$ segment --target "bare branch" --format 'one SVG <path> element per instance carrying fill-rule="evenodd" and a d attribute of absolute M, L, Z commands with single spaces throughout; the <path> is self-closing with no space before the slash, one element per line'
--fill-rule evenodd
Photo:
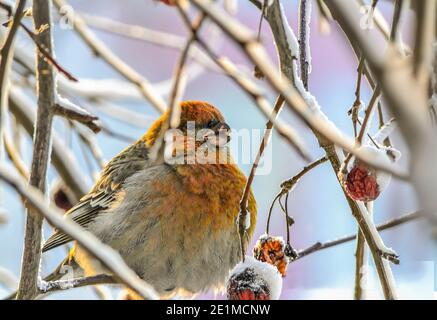
<path fill-rule="evenodd" d="M 398 263 L 396 254 L 390 249 L 385 246 L 372 221 L 369 217 L 365 206 L 361 203 L 352 200 L 343 189 L 343 191 L 350 207 L 353 215 L 360 227 L 371 250 L 379 274 L 382 279 L 382 286 L 387 289 L 389 285 L 389 281 L 385 276 L 384 268 L 385 264 L 382 257 L 388 258 Z M 287 60 L 280 60 L 282 72 L 288 77 L 296 87 L 300 94 L 307 97 L 306 102 L 319 114 L 321 119 L 326 119 L 320 108 L 315 100 L 305 89 L 295 73 L 295 68 L 294 63 L 287 65 Z M 327 157 L 331 163 L 335 173 L 338 173 L 341 168 L 340 164 L 343 158 L 343 152 L 336 149 L 332 142 L 337 143 L 310 125 L 313 130 L 320 144 L 325 151 Z M 276 43 L 278 48 L 286 51 L 285 55 L 291 56 L 296 54 L 295 49 L 296 45 L 288 42 L 296 41 L 294 35 L 283 37 L 278 34 L 274 33 Z M 284 16 L 282 7 L 279 1 L 274 1 L 272 5 L 277 7 L 278 15 Z M 288 25 L 289 33 L 293 33 L 285 18 L 283 18 L 284 28 Z M 389 290 L 384 290 L 387 294 L 386 297 L 391 298 L 388 294 Z M 343 186 L 340 180 L 339 178 L 340 185 Z M 276 26 L 271 29 L 274 30 Z M 339 144 L 343 148 L 345 147 Z"/>
<path fill-rule="evenodd" d="M 248 213 L 247 210 L 248 202 L 253 181 L 260 161 L 263 155 L 264 151 L 268 144 L 270 140 L 272 133 L 273 125 L 274 127 L 273 121 L 269 120 L 266 125 L 266 129 L 255 159 L 248 177 L 246 183 L 240 202 L 240 210 L 239 215 L 237 219 L 238 223 L 240 238 L 241 255 L 244 260 L 245 254 L 244 241 L 245 225 L 246 217 Z M 271 118 L 276 119 L 284 103 L 284 100 L 282 96 L 279 96 L 276 102 L 272 113 Z"/>
<path fill-rule="evenodd" d="M 308 108 L 308 104 L 302 96 L 291 84 L 289 79 L 283 79 L 271 62 L 262 46 L 257 42 L 255 37 L 250 30 L 231 17 L 227 15 L 216 7 L 211 5 L 211 1 L 203 0 L 193 0 L 192 3 L 204 12 L 215 22 L 237 43 L 242 47 L 243 51 L 261 70 L 265 74 L 266 78 L 278 94 L 282 94 L 291 109 L 311 128 L 333 143 L 352 153 L 364 162 L 377 169 L 389 172 L 400 178 L 406 178 L 406 173 L 395 165 L 387 165 L 375 160 L 367 151 L 357 148 L 353 140 L 342 133 L 331 122 L 327 121 L 324 117 Z M 269 7 L 269 12 L 273 8 Z"/>
<path fill-rule="evenodd" d="M 142 26 L 126 24 L 105 17 L 83 13 L 79 13 L 82 18 L 90 27 L 110 33 L 130 38 L 148 42 L 155 45 L 181 50 L 185 47 L 185 40 L 183 37 L 173 34 L 165 32 L 149 29 Z M 206 56 L 195 44 L 187 55 L 192 59 L 201 65 L 212 71 L 220 73 L 221 69 L 217 67 L 211 59 Z"/>
<path fill-rule="evenodd" d="M 356 233 L 344 237 L 322 243 L 318 242 L 310 246 L 305 249 L 298 251 L 298 258 L 292 261 L 297 260 L 318 251 L 326 249 L 342 244 L 355 240 L 357 237 Z M 384 223 L 377 225 L 377 230 L 382 231 L 390 229 L 397 226 L 402 225 L 408 222 L 419 219 L 424 217 L 423 212 L 419 211 L 403 215 L 398 218 L 395 218 Z"/>
<path fill-rule="evenodd" d="M 88 28 L 86 24 L 80 16 L 75 14 L 68 18 L 72 19 L 73 27 L 82 39 L 91 49 L 95 53 L 109 64 L 113 68 L 124 77 L 136 85 L 147 100 L 151 103 L 154 108 L 160 112 L 164 112 L 167 108 L 166 104 L 160 96 L 154 92 L 154 90 L 150 83 L 141 75 L 117 56 L 102 42 L 98 39 L 92 31 Z M 67 4 L 62 0 L 54 0 L 54 3 L 58 10 Z"/>
<path fill-rule="evenodd" d="M 74 201 L 77 201 L 88 192 L 91 185 L 91 183 L 86 176 L 81 173 L 81 169 L 76 161 L 72 151 L 68 149 L 62 139 L 54 131 L 52 134 L 52 162 L 58 173 L 64 182 L 72 191 L 75 197 Z M 35 104 L 28 96 L 17 87 L 13 85 L 10 92 L 10 110 L 16 119 L 23 127 L 29 136 L 29 137 L 33 137 L 34 129 L 34 125 L 36 117 L 35 110 L 36 109 Z"/>
<path fill-rule="evenodd" d="M 306 90 L 308 90 L 308 78 L 311 66 L 310 65 L 310 48 L 309 44 L 310 26 L 309 26 L 311 18 L 311 6 L 312 8 L 311 0 L 299 0 L 299 28 L 298 32 L 299 36 L 300 53 L 299 57 L 300 65 L 300 77 Z"/>
<path fill-rule="evenodd" d="M 437 175 L 436 170 L 431 170 L 437 161 L 437 141 L 435 137 L 435 131 L 430 124 L 427 91 L 427 86 L 411 76 L 412 72 L 412 64 L 389 46 L 386 56 L 381 56 L 381 49 L 375 46 L 374 35 L 371 31 L 365 33 L 355 24 L 359 16 L 358 9 L 353 3 L 336 0 L 326 2 L 347 36 L 360 45 L 364 54 L 375 77 L 380 84 L 385 100 L 398 121 L 401 130 L 409 147 L 412 158 L 411 165 L 412 179 L 420 200 L 425 212 L 428 212 L 432 221 L 437 221 L 435 214 L 437 205 L 433 191 L 436 187 Z M 427 13 L 418 19 L 425 19 L 427 24 L 435 23 L 435 18 L 432 18 L 436 10 L 428 10 L 431 14 Z M 432 50 L 432 43 L 427 43 L 428 50 Z M 430 1 L 434 6 L 436 1 Z"/>
<path fill-rule="evenodd" d="M 436 15 L 436 4 L 435 0 L 424 0 L 417 2 L 416 7 L 417 21 L 414 52 L 413 59 L 413 71 L 417 79 L 424 87 L 428 84 L 430 73 L 430 67 L 433 61 L 433 52 L 432 47 L 435 41 Z"/>
<path fill-rule="evenodd" d="M 118 281 L 124 284 L 145 298 L 152 299 L 156 299 L 158 296 L 152 287 L 140 279 L 125 263 L 119 254 L 111 248 L 100 241 L 92 234 L 81 227 L 70 219 L 63 216 L 61 211 L 47 205 L 44 195 L 37 189 L 31 186 L 27 186 L 25 181 L 12 173 L 4 166 L 0 164 L 0 179 L 6 182 L 28 201 L 29 205 L 41 216 L 45 217 L 52 225 L 77 241 L 85 249 L 97 259 L 114 274 Z"/>
<path fill-rule="evenodd" d="M 61 116 L 67 119 L 78 122 L 86 126 L 95 133 L 101 132 L 101 128 L 97 122 L 98 117 L 90 114 L 89 112 L 76 105 L 70 101 L 62 97 L 58 96 L 55 102 L 54 111 L 55 115 Z"/>
<path fill-rule="evenodd" d="M 4 135 L 4 143 L 7 155 L 13 164 L 16 169 L 24 179 L 29 179 L 29 174 L 28 169 L 26 166 L 24 162 L 21 158 L 19 153 L 15 147 L 15 146 L 8 134 L 7 134 L 5 130 Z"/>
<path fill-rule="evenodd" d="M 192 25 L 189 21 L 186 22 L 190 24 L 191 33 L 182 51 L 175 69 L 174 82 L 170 96 L 170 108 L 167 120 L 163 125 L 161 132 L 150 151 L 150 158 L 152 161 L 156 161 L 164 157 L 165 144 L 164 141 L 165 135 L 168 129 L 178 127 L 180 122 L 180 101 L 182 77 L 184 77 L 185 67 L 190 50 L 196 39 L 198 30 L 200 29 L 205 18 L 205 17 L 202 13 Z M 178 2 L 176 2 L 179 10 L 184 18 L 186 17 L 185 13 Z"/>
<path fill-rule="evenodd" d="M 37 61 L 38 105 L 33 144 L 33 150 L 31 167 L 30 172 L 29 184 L 40 189 L 44 194 L 46 187 L 46 180 L 51 150 L 51 137 L 53 114 L 53 109 L 56 93 L 55 80 L 52 66 L 45 58 L 38 55 Z M 37 293 L 37 283 L 41 254 L 42 232 L 42 217 L 35 212 L 32 208 L 28 207 L 26 219 L 25 237 L 21 271 L 19 286 L 17 294 L 17 299 L 33 299 Z M 51 14 L 50 9 L 51 1 L 41 0 L 34 0 L 32 10 L 35 29 L 39 31 L 37 36 L 38 42 L 42 44 L 52 56 Z M 43 29 L 44 25 L 48 27 Z"/>
<path fill-rule="evenodd" d="M 30 30 L 25 24 L 21 23 L 21 26 L 33 41 L 37 47 L 38 51 L 48 62 L 52 64 L 55 69 L 70 80 L 76 82 L 79 80 L 75 77 L 68 71 L 63 67 L 57 61 L 50 52 L 50 50 L 43 45 L 43 44 L 39 42 L 37 35 Z"/>
<path fill-rule="evenodd" d="M 21 21 L 24 15 L 24 11 L 26 3 L 26 0 L 19 0 L 17 3 L 17 7 L 12 22 L 11 26 L 4 42 L 0 51 L 1 58 L 0 63 L 0 145 L 4 144 L 3 143 L 3 134 L 5 123 L 5 119 L 7 111 L 8 95 L 8 83 L 9 71 L 14 53 L 13 52 L 14 48 L 13 47 L 14 39 Z"/>
<path fill-rule="evenodd" d="M 114 284 L 118 281 L 112 276 L 104 274 L 100 274 L 95 276 L 85 277 L 76 278 L 71 280 L 61 280 L 46 282 L 44 284 L 40 290 L 40 294 L 45 294 L 54 292 L 62 290 L 66 290 L 76 288 L 93 285 L 110 284 Z"/>

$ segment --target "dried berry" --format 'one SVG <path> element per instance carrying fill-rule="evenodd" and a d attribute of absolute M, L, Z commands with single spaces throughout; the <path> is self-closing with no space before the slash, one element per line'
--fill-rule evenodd
<path fill-rule="evenodd" d="M 280 296 L 282 288 L 282 279 L 281 275 L 275 267 L 267 263 L 259 261 L 247 255 L 244 262 L 240 262 L 231 272 L 226 287 L 228 300 L 277 300 Z"/>
<path fill-rule="evenodd" d="M 366 202 L 375 200 L 380 194 L 380 189 L 377 180 L 376 172 L 361 161 L 357 160 L 345 178 L 345 188 L 347 193 L 352 199 Z"/>
<path fill-rule="evenodd" d="M 248 267 L 240 273 L 233 274 L 228 281 L 227 290 L 227 294 L 228 300 L 270 300 L 270 291 L 266 282 L 264 279 L 258 277 L 258 276 L 253 269 Z"/>
<path fill-rule="evenodd" d="M 349 166 L 348 169 L 338 175 L 343 184 L 347 194 L 354 200 L 366 202 L 375 200 L 387 187 L 389 184 L 392 176 L 389 174 L 372 168 L 360 160 L 352 158 L 354 159 Z M 391 147 L 380 146 L 377 148 L 373 146 L 365 145 L 360 148 L 374 155 L 374 158 L 382 163 L 391 164 L 397 161 L 401 155 L 399 151 Z"/>
<path fill-rule="evenodd" d="M 288 264 L 288 260 L 285 251 L 285 244 L 282 237 L 275 237 L 267 235 L 262 235 L 258 240 L 253 250 L 253 254 L 256 259 L 263 262 L 266 262 L 276 267 L 283 277 L 285 277 Z"/>

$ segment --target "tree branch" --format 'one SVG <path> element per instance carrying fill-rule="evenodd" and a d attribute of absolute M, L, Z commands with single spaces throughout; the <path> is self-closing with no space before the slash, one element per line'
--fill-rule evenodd
<path fill-rule="evenodd" d="M 118 282 L 117 279 L 112 276 L 104 274 L 101 274 L 93 276 L 76 278 L 71 280 L 61 280 L 46 282 L 43 285 L 39 290 L 40 294 L 45 294 L 54 292 L 62 290 L 66 290 L 76 288 L 93 285 L 110 284 L 115 284 Z"/>
<path fill-rule="evenodd" d="M 167 108 L 166 104 L 163 100 L 154 90 L 150 83 L 141 75 L 111 51 L 104 43 L 99 40 L 91 30 L 90 31 L 82 18 L 76 14 L 69 17 L 72 21 L 74 29 L 86 44 L 90 47 L 93 52 L 109 64 L 115 70 L 128 80 L 135 84 L 144 96 L 158 112 L 164 112 Z M 54 4 L 59 10 L 66 5 L 66 2 L 62 0 L 54 0 Z"/>
<path fill-rule="evenodd" d="M 159 46 L 181 50 L 185 47 L 185 40 L 183 37 L 170 33 L 149 29 L 142 26 L 127 24 L 104 17 L 85 13 L 79 13 L 87 25 L 93 28 L 113 34 L 129 38 L 144 41 Z M 221 73 L 221 69 L 216 66 L 213 61 L 200 50 L 197 46 L 193 45 L 188 55 L 192 59 L 209 70 L 216 72 Z"/>
<path fill-rule="evenodd" d="M 386 56 L 381 56 L 381 49 L 375 45 L 376 41 L 372 32 L 364 33 L 355 23 L 360 16 L 357 8 L 353 3 L 336 0 L 326 2 L 337 21 L 349 39 L 360 46 L 376 79 L 379 83 L 386 102 L 395 116 L 409 148 L 412 159 L 410 163 L 412 175 L 412 181 L 416 189 L 420 203 L 428 214 L 432 223 L 437 226 L 437 205 L 433 190 L 436 190 L 437 172 L 432 169 L 437 161 L 437 141 L 435 137 L 435 131 L 429 120 L 429 112 L 427 90 L 422 82 L 411 76 L 413 68 L 411 63 L 389 45 Z M 430 1 L 434 8 L 417 20 L 425 19 L 427 25 L 435 24 L 435 1 Z M 427 37 L 426 46 L 428 50 L 432 50 L 432 44 Z"/>
<path fill-rule="evenodd" d="M 3 144 L 3 134 L 5 123 L 5 118 L 7 113 L 8 95 L 9 88 L 8 87 L 9 70 L 11 65 L 14 50 L 13 45 L 15 36 L 20 25 L 21 20 L 24 15 L 24 11 L 26 3 L 26 0 L 19 0 L 17 3 L 17 7 L 13 19 L 5 40 L 0 51 L 1 58 L 0 63 L 0 146 L 4 145 Z M 12 12 L 11 7 L 10 10 L 9 14 L 13 13 Z"/>
<path fill-rule="evenodd" d="M 355 156 L 376 169 L 392 173 L 395 176 L 406 179 L 406 173 L 395 165 L 384 164 L 375 160 L 373 156 L 366 151 L 356 147 L 353 140 L 338 130 L 335 126 L 319 113 L 309 110 L 307 101 L 302 96 L 291 84 L 288 75 L 289 72 L 293 72 L 291 67 L 287 74 L 287 79 L 281 78 L 281 76 L 271 62 L 262 46 L 256 41 L 256 37 L 248 29 L 233 18 L 227 15 L 216 7 L 211 5 L 211 0 L 193 0 L 192 3 L 204 12 L 241 47 L 243 51 L 250 60 L 259 67 L 277 93 L 283 95 L 290 109 L 311 128 L 333 143 L 354 154 Z M 271 12 L 272 6 L 267 12 Z"/>
<path fill-rule="evenodd" d="M 77 201 L 88 192 L 91 186 L 91 182 L 81 173 L 81 169 L 76 161 L 72 151 L 68 149 L 63 141 L 56 132 L 52 132 L 52 148 L 51 159 L 56 170 L 64 182 L 72 191 L 75 197 L 74 201 Z M 17 87 L 13 86 L 10 92 L 10 110 L 16 119 L 23 127 L 29 136 L 33 137 L 34 130 L 34 125 L 36 117 L 35 110 L 35 103 L 28 97 Z"/>
<path fill-rule="evenodd" d="M 316 252 L 323 250 L 352 241 L 357 239 L 357 234 L 355 233 L 344 237 L 329 241 L 321 243 L 322 242 L 317 242 L 310 246 L 297 252 L 299 257 L 291 262 L 293 262 L 304 257 Z M 424 218 L 424 215 L 422 211 L 418 211 L 416 212 L 410 213 L 403 215 L 398 218 L 393 219 L 381 224 L 376 227 L 378 231 L 384 231 L 417 219 Z"/>
<path fill-rule="evenodd" d="M 95 236 L 81 227 L 70 219 L 63 216 L 62 212 L 56 208 L 47 205 L 45 197 L 37 188 L 27 185 L 23 179 L 12 173 L 4 165 L 0 165 L 0 179 L 6 182 L 17 191 L 20 195 L 26 199 L 35 212 L 41 216 L 46 218 L 49 223 L 74 239 L 86 250 L 104 265 L 110 271 L 114 274 L 118 282 L 123 283 L 146 299 L 157 299 L 158 295 L 150 285 L 139 279 L 135 272 L 127 266 L 119 254 L 110 247 L 104 244 Z M 40 292 L 38 287 L 35 294 Z"/>
<path fill-rule="evenodd" d="M 392 298 L 389 293 L 389 278 L 385 277 L 383 257 L 388 258 L 398 263 L 396 254 L 390 249 L 385 246 L 373 223 L 369 217 L 366 209 L 364 205 L 351 199 L 346 193 L 340 180 L 338 180 L 350 207 L 353 215 L 363 233 L 372 253 L 381 281 L 385 293 L 387 298 Z M 323 149 L 324 149 L 333 169 L 335 173 L 338 173 L 341 167 L 341 161 L 342 153 L 337 153 L 334 143 L 344 148 L 344 146 L 338 143 L 331 138 L 324 134 L 313 126 L 310 126 Z M 280 60 L 282 72 L 291 80 L 294 79 L 294 84 L 301 95 L 308 96 L 308 92 L 305 92 L 305 88 L 300 88 L 299 83 L 296 79 L 295 71 L 293 65 L 289 66 L 283 66 L 288 62 Z M 293 36 L 283 37 L 274 33 L 275 40 L 278 50 L 283 49 L 290 55 L 295 54 L 291 48 L 295 47 L 295 44 L 289 44 L 290 41 L 293 41 Z M 279 15 L 283 16 L 282 7 L 279 1 L 276 0 L 272 5 L 278 7 Z M 284 27 L 289 23 L 284 19 Z M 273 12 L 271 6 L 268 12 Z M 318 106 L 317 111 L 322 114 Z M 309 102 L 314 102 L 314 100 Z"/>
<path fill-rule="evenodd" d="M 308 90 L 308 80 L 310 68 L 310 63 L 308 58 L 310 54 L 309 50 L 310 48 L 309 44 L 310 26 L 309 26 L 311 18 L 311 6 L 312 8 L 311 0 L 299 0 L 299 28 L 298 32 L 299 36 L 300 55 L 299 53 L 300 69 L 300 77 L 306 90 Z"/>
<path fill-rule="evenodd" d="M 44 194 L 46 187 L 46 180 L 49 163 L 51 148 L 51 137 L 53 114 L 53 106 L 56 94 L 54 75 L 52 65 L 37 53 L 37 61 L 38 105 L 33 144 L 33 151 L 29 182 L 31 186 L 38 187 Z M 38 290 L 37 283 L 41 254 L 42 230 L 42 217 L 35 212 L 33 208 L 28 207 L 26 221 L 24 247 L 20 279 L 17 295 L 17 299 L 34 299 Z M 43 0 L 34 0 L 32 9 L 35 29 L 40 30 L 36 36 L 38 40 L 47 50 L 52 55 L 51 15 L 50 10 L 51 1 Z"/>
<path fill-rule="evenodd" d="M 67 119 L 78 122 L 86 126 L 95 133 L 102 131 L 100 125 L 96 122 L 99 118 L 96 116 L 92 115 L 87 111 L 81 108 L 70 101 L 64 98 L 58 96 L 55 102 L 54 111 L 55 115 L 61 116 Z"/>

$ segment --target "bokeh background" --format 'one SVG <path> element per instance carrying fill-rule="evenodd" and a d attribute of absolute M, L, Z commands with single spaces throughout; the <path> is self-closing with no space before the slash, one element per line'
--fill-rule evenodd
<path fill-rule="evenodd" d="M 292 245 L 301 250 L 317 241 L 325 241 L 355 232 L 357 228 L 331 167 L 325 163 L 303 178 L 290 196 L 289 210 L 297 222 L 292 228 Z M 357 61 L 341 32 L 333 22 L 330 34 L 322 35 L 318 28 L 318 12 L 314 5 L 311 26 L 312 72 L 310 76 L 310 89 L 330 119 L 344 131 L 352 135 L 352 125 L 347 113 L 354 100 Z M 349 299 L 353 297 L 355 243 L 351 242 L 306 257 L 290 265 L 283 283 L 282 299 Z M 394 248 L 401 257 L 401 264 L 393 268 L 401 299 L 435 299 L 436 250 L 424 232 L 425 222 L 417 221 L 381 233 L 387 245 Z M 263 130 L 266 121 L 251 101 L 232 81 L 222 74 L 204 70 L 188 82 L 184 99 L 206 100 L 220 108 L 233 130 L 248 129 Z M 184 36 L 187 32 L 175 9 L 151 0 L 70 0 L 70 5 L 78 12 L 107 17 L 122 22 Z M 171 78 L 179 55 L 178 51 L 96 30 L 97 35 L 117 54 L 152 82 L 165 89 L 165 82 Z M 258 222 L 253 243 L 264 231 L 268 208 L 282 181 L 298 172 L 305 164 L 279 136 L 275 134 L 272 141 L 270 174 L 256 176 L 253 187 L 258 204 Z M 77 77 L 92 79 L 121 78 L 105 62 L 94 56 L 73 31 L 61 27 L 56 22 L 54 37 L 56 56 L 63 66 Z M 9 188 L 4 188 L 0 204 L 8 211 L 9 223 L 0 226 L 0 266 L 11 271 L 18 278 L 20 268 L 25 217 L 22 203 Z M 389 187 L 376 202 L 374 212 L 377 223 L 418 209 L 413 189 L 408 183 L 393 179 Z M 240 65 L 242 71 L 250 73 L 253 67 L 224 35 L 218 35 L 217 52 Z M 294 126 L 305 138 L 315 160 L 323 154 L 311 132 L 286 109 L 280 116 Z M 237 18 L 253 30 L 257 30 L 259 11 L 247 0 L 238 0 Z M 73 150 L 88 180 L 92 180 L 75 137 L 71 137 L 63 122 L 57 119 L 55 128 Z M 113 158 L 127 143 L 104 134 L 96 136 L 106 160 Z M 116 104 L 144 115 L 145 122 L 151 122 L 158 114 L 145 100 L 121 101 Z M 118 121 L 106 120 L 106 124 L 113 130 L 135 139 L 144 133 L 147 128 L 140 128 Z M 96 294 L 89 288 L 80 288 L 50 295 L 49 299 L 94 299 Z M 60 248 L 43 255 L 42 272 L 44 276 L 59 263 L 66 253 Z M 297 0 L 282 0 L 290 25 L 297 31 Z M 262 39 L 273 61 L 277 60 L 274 45 L 268 25 L 263 24 Z M 372 264 L 369 273 L 369 297 L 382 298 L 375 271 Z M 281 212 L 276 208 L 273 214 L 272 234 L 286 236 Z M 408 42 L 414 21 L 407 16 L 403 25 L 404 39 Z M 381 0 L 379 6 L 386 19 L 391 22 L 391 5 Z M 23 157 L 29 162 L 31 155 L 30 140 L 23 145 Z M 196 298 L 224 298 L 220 293 L 208 292 Z M 395 146 L 404 151 L 402 139 L 395 133 L 393 137 Z M 366 83 L 363 87 L 363 101 L 368 102 L 371 93 Z M 244 172 L 249 173 L 250 164 L 242 162 L 240 156 L 239 162 Z M 408 154 L 404 152 L 400 165 L 408 166 Z M 54 184 L 56 177 L 54 170 L 50 170 L 50 185 Z M 253 161 L 259 141 L 250 148 Z M 10 291 L 0 286 L 0 298 Z M 50 227 L 45 226 L 46 237 L 51 233 Z M 54 13 L 54 20 L 59 22 L 59 16 Z M 19 41 L 28 41 L 23 34 Z M 111 289 L 116 297 L 117 289 Z M 270 92 L 272 103 L 275 96 Z"/>

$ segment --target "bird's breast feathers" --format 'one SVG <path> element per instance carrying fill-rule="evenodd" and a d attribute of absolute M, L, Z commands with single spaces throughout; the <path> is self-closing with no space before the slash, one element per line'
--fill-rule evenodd
<path fill-rule="evenodd" d="M 188 291 L 195 292 L 223 282 L 229 270 L 239 261 L 239 241 L 235 221 L 239 211 L 239 201 L 245 185 L 245 177 L 235 165 L 190 165 L 175 167 L 160 165 L 142 170 L 128 178 L 111 208 L 99 216 L 89 225 L 89 229 L 103 241 L 118 250 L 129 266 L 141 277 L 152 284 L 160 292 L 170 292 L 175 288 L 183 288 Z M 252 196 L 248 206 L 251 213 L 251 226 L 248 234 L 252 234 L 255 224 L 256 207 Z"/>

